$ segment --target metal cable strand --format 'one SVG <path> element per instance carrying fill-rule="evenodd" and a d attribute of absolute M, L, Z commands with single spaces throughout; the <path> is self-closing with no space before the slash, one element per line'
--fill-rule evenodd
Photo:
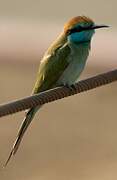
<path fill-rule="evenodd" d="M 73 86 L 75 87 L 60 87 L 43 92 L 42 93 L 31 96 L 18 100 L 5 104 L 1 105 L 0 108 L 0 117 L 4 116 L 28 109 L 34 107 L 38 105 L 41 105 L 66 97 L 92 89 L 93 89 L 100 86 L 111 83 L 112 82 L 117 81 L 117 68 L 116 70 L 110 71 L 106 73 L 101 74 L 87 79 L 85 80 L 80 81 Z"/>

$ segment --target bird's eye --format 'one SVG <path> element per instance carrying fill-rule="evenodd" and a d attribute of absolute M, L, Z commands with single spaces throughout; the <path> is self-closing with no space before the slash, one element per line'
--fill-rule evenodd
<path fill-rule="evenodd" d="M 80 32 L 84 30 L 85 29 L 81 26 L 80 26 L 70 29 L 67 31 L 68 35 L 69 35 L 76 32 Z"/>
<path fill-rule="evenodd" d="M 93 24 L 86 26 L 80 26 L 80 25 L 74 28 L 68 30 L 67 33 L 69 35 L 76 32 L 82 32 L 80 31 L 90 30 L 92 28 Z"/>
<path fill-rule="evenodd" d="M 70 29 L 67 31 L 68 35 L 69 35 L 73 33 L 82 31 L 82 27 L 78 26 L 80 27 L 72 28 L 74 29 Z"/>
<path fill-rule="evenodd" d="M 78 26 L 77 29 L 78 32 L 81 32 L 84 28 L 82 26 Z"/>

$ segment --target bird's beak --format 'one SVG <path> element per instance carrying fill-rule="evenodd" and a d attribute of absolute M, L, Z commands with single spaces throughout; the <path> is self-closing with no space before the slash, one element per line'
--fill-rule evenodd
<path fill-rule="evenodd" d="M 93 29 L 105 28 L 108 28 L 110 26 L 106 25 L 94 25 L 90 28 Z"/>

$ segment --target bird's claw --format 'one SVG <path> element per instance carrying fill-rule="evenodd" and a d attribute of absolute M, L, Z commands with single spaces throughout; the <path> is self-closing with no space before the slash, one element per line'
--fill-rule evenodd
<path fill-rule="evenodd" d="M 70 85 L 66 84 L 64 85 L 67 89 L 68 88 L 72 91 L 74 91 L 75 90 L 76 92 L 76 88 L 74 84 Z"/>

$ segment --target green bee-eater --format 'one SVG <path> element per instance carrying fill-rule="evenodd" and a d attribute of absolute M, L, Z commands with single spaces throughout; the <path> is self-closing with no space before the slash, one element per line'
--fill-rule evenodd
<path fill-rule="evenodd" d="M 88 57 L 91 44 L 91 40 L 93 35 L 96 29 L 105 27 L 109 27 L 105 25 L 96 25 L 90 18 L 83 16 L 77 16 L 72 19 L 65 24 L 63 32 L 60 35 L 57 39 L 49 48 L 45 53 L 40 63 L 39 69 L 36 82 L 32 93 L 35 94 L 49 89 L 55 87 L 63 85 L 67 85 L 68 86 L 72 85 L 76 82 L 77 82 L 80 75 L 83 70 L 86 63 L 87 57 Z M 37 106 L 26 111 L 26 115 L 23 121 L 15 142 L 12 149 L 6 164 L 6 166 L 12 156 L 16 153 L 24 134 L 32 120 L 35 114 L 40 108 L 41 107 Z"/>

